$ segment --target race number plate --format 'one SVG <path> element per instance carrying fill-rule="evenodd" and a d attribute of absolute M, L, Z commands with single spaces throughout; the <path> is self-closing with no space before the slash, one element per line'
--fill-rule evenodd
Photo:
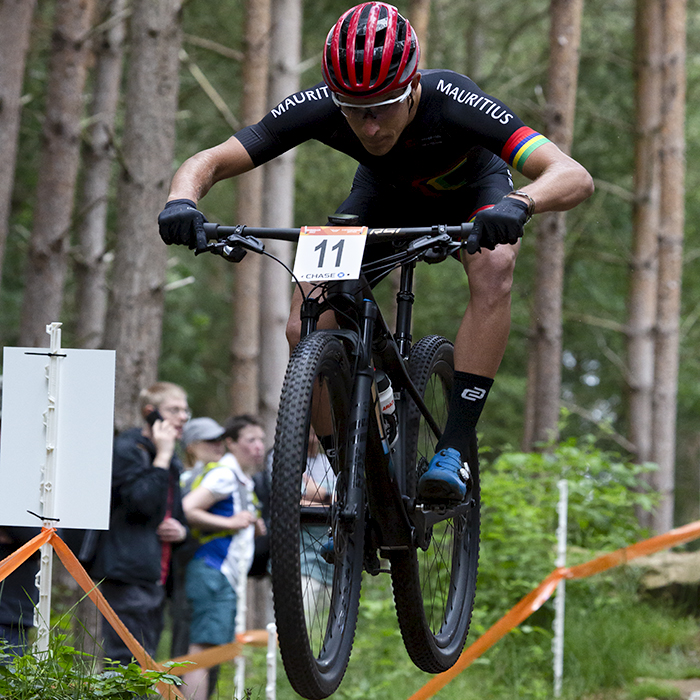
<path fill-rule="evenodd" d="M 344 227 L 325 226 L 321 227 L 303 227 L 300 232 L 293 272 L 299 281 L 313 282 L 354 279 L 359 279 L 362 259 L 367 236 L 367 227 Z"/>

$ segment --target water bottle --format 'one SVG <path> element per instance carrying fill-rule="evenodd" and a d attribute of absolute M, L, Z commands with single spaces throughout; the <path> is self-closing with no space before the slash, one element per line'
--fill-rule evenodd
<path fill-rule="evenodd" d="M 395 411 L 396 406 L 395 403 L 393 389 L 389 377 L 383 370 L 375 370 L 375 377 L 377 385 L 378 395 L 386 437 L 390 448 L 393 448 L 398 438 L 398 418 Z"/>

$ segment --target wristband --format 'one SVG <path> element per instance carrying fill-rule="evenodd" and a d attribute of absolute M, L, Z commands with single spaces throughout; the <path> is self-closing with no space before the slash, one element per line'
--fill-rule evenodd
<path fill-rule="evenodd" d="M 522 190 L 514 190 L 510 192 L 505 196 L 516 195 L 523 196 L 527 198 L 529 202 L 527 211 L 528 217 L 525 223 L 528 223 L 530 219 L 531 219 L 535 212 L 535 202 L 533 198 L 526 192 Z"/>

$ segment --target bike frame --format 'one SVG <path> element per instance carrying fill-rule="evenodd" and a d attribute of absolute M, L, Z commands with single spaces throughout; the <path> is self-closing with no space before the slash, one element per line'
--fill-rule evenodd
<path fill-rule="evenodd" d="M 366 548 L 366 568 L 372 573 L 379 573 L 379 562 L 371 559 L 375 551 L 403 549 L 425 542 L 430 527 L 441 520 L 455 517 L 466 505 L 449 508 L 422 508 L 406 501 L 406 476 L 404 470 L 408 421 L 407 398 L 411 396 L 438 439 L 441 432 L 409 375 L 406 363 L 411 347 L 411 322 L 414 297 L 412 292 L 414 263 L 402 266 L 400 286 L 397 296 L 397 324 L 395 334 L 390 331 L 365 280 L 328 283 L 323 301 L 314 298 L 305 300 L 302 306 L 302 337 L 314 331 L 335 335 L 343 342 L 355 367 L 350 419 L 351 431 L 348 441 L 351 447 L 346 456 L 346 467 L 350 485 L 347 503 L 340 519 L 349 524 L 362 522 L 364 497 L 366 492 L 369 520 L 365 524 L 370 546 Z M 387 443 L 378 402 L 374 373 L 375 368 L 384 370 L 390 377 L 395 394 L 400 427 L 400 437 L 392 453 Z M 342 328 L 315 331 L 321 313 L 330 310 L 343 310 L 336 315 Z M 359 312 L 353 323 L 343 321 L 345 315 L 354 312 Z"/>
<path fill-rule="evenodd" d="M 412 254 L 398 254 L 401 273 L 397 302 L 396 332 L 392 333 L 382 315 L 366 279 L 324 283 L 322 296 L 306 296 L 301 307 L 301 339 L 313 332 L 330 333 L 342 341 L 355 369 L 349 424 L 351 428 L 345 465 L 349 479 L 348 500 L 340 517 L 350 527 L 365 526 L 370 546 L 364 550 L 376 560 L 365 562 L 370 573 L 379 573 L 379 563 L 374 556 L 376 549 L 389 551 L 423 545 L 429 538 L 431 526 L 442 520 L 456 517 L 469 506 L 465 504 L 452 508 L 419 506 L 414 502 L 407 502 L 405 465 L 408 418 L 408 397 L 412 399 L 438 439 L 441 431 L 409 375 L 406 362 L 411 350 L 411 323 L 414 298 L 413 285 L 416 251 L 435 251 L 435 262 L 442 259 L 461 246 L 452 237 L 466 238 L 467 252 L 478 251 L 478 239 L 472 238 L 470 223 L 454 227 L 440 226 L 428 228 L 370 229 L 368 234 L 379 240 L 388 240 L 394 237 L 413 239 Z M 275 229 L 219 226 L 205 223 L 206 234 L 227 235 L 226 244 L 261 253 L 265 247 L 255 237 L 297 241 L 300 229 Z M 397 401 L 399 424 L 399 438 L 392 455 L 384 431 L 374 375 L 375 368 L 384 370 L 390 378 Z M 317 330 L 320 315 L 334 310 L 340 328 Z M 365 492 L 367 496 L 368 519 L 365 523 Z M 224 249 L 221 254 L 229 257 Z"/>

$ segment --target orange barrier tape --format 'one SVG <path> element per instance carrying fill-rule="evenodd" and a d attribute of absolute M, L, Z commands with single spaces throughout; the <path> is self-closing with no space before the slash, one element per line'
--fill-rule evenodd
<path fill-rule="evenodd" d="M 185 655 L 171 659 L 168 663 L 177 663 L 190 662 L 202 668 L 208 668 L 233 659 L 239 656 L 245 645 L 260 647 L 267 646 L 268 642 L 268 634 L 266 630 L 250 630 L 236 635 L 236 641 L 224 645 L 220 645 L 191 655 Z M 186 666 L 170 670 L 173 675 L 181 676 L 192 670 L 193 666 Z"/>
<path fill-rule="evenodd" d="M 113 610 L 74 554 L 58 535 L 54 528 L 43 528 L 41 533 L 0 562 L 0 581 L 11 573 L 45 543 L 50 543 L 67 570 L 79 585 L 88 595 L 106 619 L 118 634 L 141 667 L 145 669 L 164 671 L 164 667 L 152 659 L 126 627 Z M 183 696 L 175 686 L 160 681 L 158 688 L 161 695 L 165 698 L 177 697 L 183 700 Z"/>
<path fill-rule="evenodd" d="M 528 594 L 478 639 L 463 652 L 453 667 L 434 677 L 407 700 L 426 700 L 446 685 L 504 636 L 542 606 L 551 597 L 562 578 L 575 579 L 585 578 L 621 565 L 640 557 L 700 538 L 700 520 L 599 557 L 579 565 L 555 569 L 539 586 Z M 41 533 L 0 562 L 0 581 L 15 570 L 46 542 L 50 542 L 66 568 L 123 640 L 142 668 L 164 670 L 164 666 L 156 662 L 150 657 L 117 616 L 73 553 L 57 534 L 55 528 L 43 528 Z M 195 654 L 176 658 L 172 662 L 191 661 L 203 667 L 209 667 L 236 657 L 245 643 L 263 647 L 267 642 L 267 633 L 263 630 L 253 630 L 237 635 L 237 641 Z M 176 687 L 160 682 L 159 691 L 165 697 L 183 697 Z M 181 675 L 189 671 L 188 666 L 169 670 L 174 675 Z"/>
<path fill-rule="evenodd" d="M 43 529 L 39 534 L 29 541 L 13 552 L 0 562 L 0 582 L 14 571 L 43 545 L 50 540 L 56 529 L 51 528 L 49 529 Z"/>
<path fill-rule="evenodd" d="M 568 568 L 567 578 L 575 579 L 589 576 L 626 563 L 639 557 L 648 555 L 664 549 L 700 538 L 700 520 L 686 525 L 618 550 L 609 554 L 603 555 L 586 563 Z"/>
<path fill-rule="evenodd" d="M 490 648 L 505 635 L 542 606 L 553 593 L 562 579 L 579 579 L 591 576 L 626 563 L 636 558 L 700 538 L 700 520 L 690 524 L 598 557 L 588 562 L 576 566 L 557 568 L 545 578 L 539 586 L 528 594 L 461 654 L 454 666 L 429 680 L 424 686 L 411 696 L 408 700 L 427 700 L 461 673 L 477 658 Z"/>
<path fill-rule="evenodd" d="M 235 641 L 230 643 L 210 648 L 194 654 L 188 654 L 172 659 L 169 663 L 178 663 L 191 662 L 182 667 L 172 669 L 171 673 L 180 676 L 188 673 L 196 667 L 205 668 L 209 668 L 239 656 L 243 648 L 243 644 L 239 641 Z"/>
<path fill-rule="evenodd" d="M 248 630 L 242 633 L 236 635 L 237 640 L 242 644 L 258 647 L 267 647 L 269 635 L 267 630 L 258 629 L 260 630 Z"/>
<path fill-rule="evenodd" d="M 251 630 L 238 634 L 235 642 L 211 648 L 196 654 L 182 656 L 161 664 L 157 663 L 143 648 L 113 610 L 74 554 L 58 535 L 54 528 L 43 528 L 38 535 L 0 562 L 0 582 L 15 570 L 46 543 L 50 543 L 67 570 L 96 606 L 98 610 L 112 626 L 142 668 L 163 671 L 168 663 L 180 663 L 188 661 L 206 669 L 239 656 L 244 645 L 259 646 L 267 646 L 268 634 L 266 630 Z M 165 683 L 159 683 L 158 688 L 163 697 L 183 697 L 177 688 Z M 193 669 L 188 665 L 183 667 L 167 669 L 173 675 L 180 676 Z"/>

